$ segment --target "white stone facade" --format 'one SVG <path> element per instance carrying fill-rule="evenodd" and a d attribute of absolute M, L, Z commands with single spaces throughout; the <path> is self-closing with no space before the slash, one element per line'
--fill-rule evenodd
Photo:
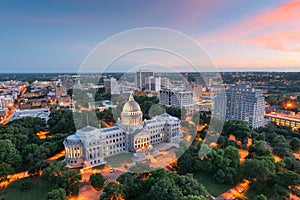
<path fill-rule="evenodd" d="M 116 125 L 112 127 L 99 129 L 88 126 L 79 130 L 73 135 L 68 136 L 64 141 L 65 150 L 66 150 L 65 160 L 68 167 L 85 167 L 83 168 L 98 166 L 106 163 L 105 158 L 124 152 L 129 152 L 136 153 L 134 152 L 154 149 L 156 144 L 167 143 L 177 143 L 181 140 L 180 125 L 180 120 L 165 113 L 148 120 L 142 121 L 142 113 L 139 104 L 135 102 L 132 95 L 131 95 L 128 102 L 124 106 L 121 115 L 121 120 L 118 121 Z"/>

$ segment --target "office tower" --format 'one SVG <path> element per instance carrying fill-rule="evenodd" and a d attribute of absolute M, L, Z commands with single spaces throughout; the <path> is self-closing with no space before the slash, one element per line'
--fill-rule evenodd
<path fill-rule="evenodd" d="M 195 99 L 200 99 L 202 96 L 203 87 L 204 86 L 200 85 L 195 84 L 193 87 L 194 91 L 194 95 L 193 93 Z"/>
<path fill-rule="evenodd" d="M 168 89 L 164 89 L 160 91 L 160 103 L 169 106 L 180 107 L 180 108 L 193 105 L 193 93 L 192 91 L 174 90 Z"/>
<path fill-rule="evenodd" d="M 140 70 L 136 72 L 136 87 L 140 89 L 146 88 L 145 87 L 145 83 L 147 82 L 145 82 L 147 77 L 151 77 L 152 76 L 153 78 L 154 74 L 154 73 L 150 71 L 142 71 Z"/>
<path fill-rule="evenodd" d="M 169 78 L 161 78 L 161 89 L 165 89 L 170 88 L 170 82 Z"/>
<path fill-rule="evenodd" d="M 157 92 L 161 90 L 161 79 L 160 77 L 156 78 L 152 76 L 148 77 L 146 77 L 145 86 L 146 86 L 146 90 L 151 90 Z"/>
<path fill-rule="evenodd" d="M 104 79 L 104 83 L 105 91 L 112 94 L 119 94 L 120 92 L 119 93 L 119 88 L 118 81 L 116 79 L 112 77 L 113 78 L 110 78 Z"/>

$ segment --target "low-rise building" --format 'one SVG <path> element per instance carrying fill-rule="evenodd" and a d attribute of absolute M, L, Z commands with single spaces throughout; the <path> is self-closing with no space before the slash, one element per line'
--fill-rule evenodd
<path fill-rule="evenodd" d="M 139 104 L 134 100 L 132 95 L 130 95 L 129 100 L 124 106 L 121 115 L 121 119 L 119 119 L 115 126 L 99 129 L 91 126 L 87 126 L 79 130 L 73 135 L 69 136 L 64 140 L 64 144 L 66 152 L 65 159 L 68 167 L 82 167 L 86 168 L 104 164 L 106 163 L 105 158 L 125 152 L 130 152 L 134 153 L 141 152 L 150 152 L 156 150 L 156 144 L 167 143 L 177 143 L 181 140 L 180 124 L 180 120 L 165 113 L 148 120 L 142 120 L 143 113 L 141 111 Z"/>

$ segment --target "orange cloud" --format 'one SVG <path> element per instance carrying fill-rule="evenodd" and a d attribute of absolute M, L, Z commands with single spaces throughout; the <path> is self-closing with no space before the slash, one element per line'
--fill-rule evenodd
<path fill-rule="evenodd" d="M 274 32 L 270 32 L 267 34 L 262 35 L 253 37 L 245 41 L 256 44 L 269 48 L 281 51 L 292 52 L 300 52 L 300 28 L 299 30 L 279 31 Z"/>
<path fill-rule="evenodd" d="M 300 29 L 300 0 L 292 0 L 273 9 L 265 10 L 255 15 L 248 16 L 243 20 L 228 27 L 223 28 L 209 35 L 207 41 L 210 42 L 235 42 L 257 44 L 271 49 L 290 52 L 300 52 L 300 35 L 299 37 Z"/>

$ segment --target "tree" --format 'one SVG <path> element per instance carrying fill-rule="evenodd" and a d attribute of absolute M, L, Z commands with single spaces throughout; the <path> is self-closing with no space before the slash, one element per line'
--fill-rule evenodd
<path fill-rule="evenodd" d="M 152 199 L 169 200 L 181 200 L 183 199 L 183 195 L 181 190 L 175 183 L 173 179 L 169 178 L 162 178 L 164 179 L 160 179 L 156 184 L 151 187 L 150 191 L 147 196 L 148 196 L 148 199 Z"/>
<path fill-rule="evenodd" d="M 72 93 L 72 97 L 74 101 L 75 101 L 77 105 L 83 107 L 87 108 L 89 105 L 90 100 L 86 92 L 82 90 L 78 89 L 73 89 Z"/>
<path fill-rule="evenodd" d="M 287 141 L 282 135 L 277 135 L 271 142 L 271 144 L 273 148 L 273 153 L 277 155 L 282 158 L 287 157 L 289 157 L 291 154 L 290 144 Z"/>
<path fill-rule="evenodd" d="M 53 133 L 66 133 L 75 132 L 76 130 L 73 118 L 73 115 L 71 110 L 56 110 L 52 112 L 51 113 L 49 117 L 48 123 Z"/>
<path fill-rule="evenodd" d="M 297 173 L 300 173 L 300 161 L 294 158 L 292 158 L 288 157 L 284 159 L 284 163 L 286 168 L 289 170 L 293 171 Z"/>
<path fill-rule="evenodd" d="M 289 170 L 285 170 L 287 171 L 284 171 L 277 173 L 274 179 L 275 181 L 275 186 L 274 186 L 276 193 L 282 196 L 289 196 L 289 189 L 292 187 L 299 186 L 300 184 L 300 176 L 299 174 Z"/>
<path fill-rule="evenodd" d="M 56 186 L 62 188 L 66 191 L 67 195 L 76 194 L 80 191 L 79 190 L 80 181 L 82 177 L 78 169 L 69 169 L 65 167 L 65 163 L 61 162 L 53 162 L 55 163 L 51 163 L 48 167 L 44 169 L 42 173 L 42 177 Z"/>
<path fill-rule="evenodd" d="M 11 165 L 2 162 L 1 164 L 0 162 L 0 183 L 4 181 L 9 180 L 7 176 L 10 174 L 12 174 L 14 172 L 14 168 L 11 167 Z"/>
<path fill-rule="evenodd" d="M 127 197 L 126 196 L 124 192 L 124 188 L 125 189 L 123 184 L 118 183 L 114 182 L 111 182 L 105 186 L 103 190 L 103 194 L 100 196 L 100 200 L 123 200 Z"/>
<path fill-rule="evenodd" d="M 179 174 L 183 174 L 190 173 L 194 171 L 194 155 L 190 148 L 189 148 L 178 158 L 177 163 L 177 169 Z"/>
<path fill-rule="evenodd" d="M 183 195 L 186 196 L 192 195 L 199 196 L 207 196 L 208 194 L 204 186 L 195 179 L 194 179 L 192 174 L 189 174 L 185 175 L 174 175 L 175 177 L 174 179 L 176 184 L 181 190 Z"/>
<path fill-rule="evenodd" d="M 297 138 L 293 137 L 291 141 L 290 142 L 291 149 L 295 152 L 299 151 L 300 149 L 300 140 Z"/>
<path fill-rule="evenodd" d="M 101 173 L 95 173 L 97 174 L 92 174 L 90 177 L 91 184 L 95 189 L 99 191 L 100 190 L 101 190 L 104 184 L 106 179 L 103 177 Z"/>
<path fill-rule="evenodd" d="M 206 200 L 207 198 L 203 196 L 202 196 L 188 195 L 190 196 L 186 196 L 182 199 L 185 200 Z"/>
<path fill-rule="evenodd" d="M 259 194 L 261 195 L 256 196 L 254 200 L 267 200 L 267 196 L 266 198 L 263 194 Z"/>
<path fill-rule="evenodd" d="M 8 174 L 9 173 L 13 172 L 20 167 L 22 160 L 22 159 L 19 153 L 15 147 L 15 146 L 11 141 L 6 139 L 7 140 L 0 140 L 0 168 L 4 168 L 3 170 L 0 171 L 0 175 L 1 179 L 5 178 Z M 6 168 L 7 166 L 7 169 L 5 169 Z"/>
<path fill-rule="evenodd" d="M 252 132 L 248 125 L 243 121 L 231 120 L 233 121 L 226 122 L 224 123 L 223 134 L 227 136 L 228 136 L 231 134 L 233 134 L 236 138 L 239 141 L 243 144 L 247 144 L 248 140 L 248 139 L 251 135 L 251 131 Z"/>
<path fill-rule="evenodd" d="M 254 159 L 250 160 L 246 159 L 245 163 L 241 166 L 241 171 L 242 177 L 247 179 L 254 183 L 255 182 L 263 182 L 269 179 L 272 174 L 274 174 L 275 170 L 274 160 L 273 163 L 268 160 L 262 160 Z"/>
<path fill-rule="evenodd" d="M 32 175 L 39 175 L 42 170 L 49 166 L 49 163 L 47 161 L 43 160 L 40 160 L 36 162 L 31 165 L 28 171 L 29 174 Z"/>
<path fill-rule="evenodd" d="M 206 157 L 202 158 L 199 164 L 200 166 L 200 170 L 204 170 L 212 173 L 215 180 L 220 183 L 224 183 L 227 182 L 232 183 L 236 182 L 240 166 L 239 159 L 240 158 L 239 151 L 238 149 L 232 146 L 229 146 L 224 149 L 213 149 L 208 153 Z"/>
<path fill-rule="evenodd" d="M 124 173 L 126 174 L 122 174 L 117 180 L 119 182 L 124 185 L 124 191 L 127 197 L 135 196 L 139 194 L 141 192 L 142 188 L 142 184 L 141 180 L 136 177 L 135 174 L 129 173 Z"/>
<path fill-rule="evenodd" d="M 250 146 L 249 148 L 249 152 L 247 158 L 251 159 L 257 157 L 255 158 L 260 157 L 271 157 L 272 155 L 272 151 L 268 148 L 267 147 L 265 142 L 263 141 L 255 141 L 255 144 Z"/>
<path fill-rule="evenodd" d="M 145 119 L 149 119 L 149 110 L 154 103 L 151 101 L 144 101 L 141 105 L 140 103 L 141 109 L 142 113 L 143 111 L 143 116 Z"/>
<path fill-rule="evenodd" d="M 66 200 L 68 199 L 66 195 L 66 191 L 64 189 L 60 188 L 56 189 L 55 189 L 47 193 L 46 198 L 45 196 L 45 200 Z"/>

